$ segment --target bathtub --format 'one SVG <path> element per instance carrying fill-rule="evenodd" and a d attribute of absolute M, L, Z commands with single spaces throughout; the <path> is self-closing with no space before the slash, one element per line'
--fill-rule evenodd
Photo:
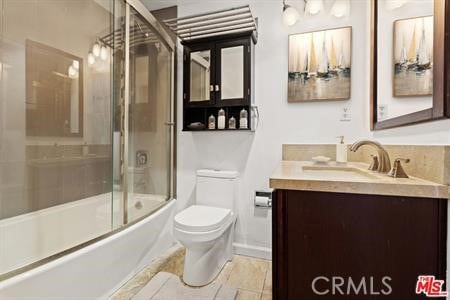
<path fill-rule="evenodd" d="M 26 272 L 0 282 L 0 299 L 105 299 L 136 273 L 174 244 L 172 233 L 172 222 L 175 211 L 175 200 L 165 202 L 161 197 L 150 195 L 134 195 L 129 202 L 129 215 L 133 219 L 143 215 L 143 208 L 157 210 L 153 214 L 126 228 L 99 241 Z M 35 260 L 57 253 L 64 247 L 68 248 L 110 231 L 112 222 L 120 212 L 119 208 L 111 207 L 111 194 L 109 193 L 27 214 L 0 221 L 0 256 L 3 270 L 11 266 L 12 262 L 24 264 L 31 258 Z M 14 236 L 19 237 L 19 241 L 15 240 L 15 247 L 6 248 L 4 241 L 14 239 Z M 46 239 L 45 232 L 50 232 L 60 239 Z M 40 244 L 35 241 L 37 232 L 42 240 Z M 78 222 L 82 216 L 83 223 Z"/>

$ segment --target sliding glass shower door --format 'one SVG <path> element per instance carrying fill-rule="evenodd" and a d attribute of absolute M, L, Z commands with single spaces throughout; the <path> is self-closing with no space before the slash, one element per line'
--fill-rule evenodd
<path fill-rule="evenodd" d="M 43 263 L 65 251 L 73 251 L 155 211 L 171 198 L 173 177 L 173 95 L 172 91 L 173 43 L 167 40 L 153 17 L 138 0 L 0 0 L 0 280 Z"/>
<path fill-rule="evenodd" d="M 128 140 L 128 188 L 127 199 L 129 208 L 125 221 L 130 222 L 145 216 L 161 206 L 170 198 L 171 152 L 171 135 L 172 127 L 170 123 L 171 117 L 171 64 L 172 53 L 150 25 L 134 8 L 130 8 L 129 63 L 129 81 Z"/>
<path fill-rule="evenodd" d="M 116 104 L 116 116 L 120 116 L 115 127 L 114 137 L 121 146 L 117 146 L 116 162 L 120 167 L 120 176 L 116 176 L 115 202 L 120 220 L 115 220 L 119 226 L 138 220 L 163 206 L 171 197 L 171 191 L 173 171 L 173 113 L 172 88 L 173 50 L 142 14 L 133 5 L 124 6 L 124 19 L 119 36 L 117 56 L 115 70 L 116 81 L 123 84 L 115 86 Z M 129 1 L 133 4 L 141 4 L 136 1 Z"/>

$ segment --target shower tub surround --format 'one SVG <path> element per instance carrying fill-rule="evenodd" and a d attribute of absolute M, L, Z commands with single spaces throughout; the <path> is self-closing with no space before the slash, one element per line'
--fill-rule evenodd
<path fill-rule="evenodd" d="M 35 262 L 103 235 L 111 231 L 111 225 L 115 228 L 120 227 L 122 212 L 121 206 L 117 202 L 111 207 L 112 193 L 106 193 L 84 199 L 1 220 L 0 221 L 0 231 L 2 238 L 0 245 L 0 275 Z M 134 221 L 156 210 L 166 203 L 164 196 L 139 194 L 131 194 L 129 201 L 128 208 L 129 217 Z M 40 243 L 36 242 L 41 234 L 47 238 Z M 114 192 L 114 199 L 120 199 L 122 193 Z"/>
<path fill-rule="evenodd" d="M 27 298 L 54 299 L 105 299 L 158 256 L 163 253 L 175 243 L 172 237 L 172 222 L 175 211 L 175 200 L 161 203 L 158 199 L 148 198 L 148 202 L 143 201 L 143 197 L 135 197 L 136 201 L 141 201 L 143 207 L 152 206 L 156 209 L 161 206 L 155 203 L 166 204 L 151 215 L 132 225 L 106 238 L 26 272 L 0 282 L 0 299 L 12 299 Z M 48 255 L 49 252 L 25 252 L 40 250 L 30 246 L 33 230 L 41 230 L 51 232 L 61 236 L 60 242 L 67 246 L 76 245 L 89 239 L 88 234 L 92 234 L 94 227 L 97 235 L 107 231 L 111 223 L 111 205 L 104 201 L 105 197 L 111 198 L 109 194 L 82 200 L 46 210 L 0 221 L 0 232 L 7 232 L 13 234 L 9 237 L 14 241 L 13 237 L 22 237 L 20 246 L 16 243 L 9 249 L 1 249 L 2 258 L 7 257 L 26 263 L 27 255 Z M 78 240 L 63 240 L 64 234 L 67 230 L 74 230 L 72 237 Z M 46 251 L 61 247 L 45 243 L 48 247 Z M 72 224 L 71 220 L 85 219 L 85 223 L 81 224 L 77 222 Z M 137 211 L 133 212 L 134 204 L 131 200 L 129 212 L 139 214 Z M 3 267 L 13 267 L 3 262 Z M 12 226 L 7 230 L 3 230 L 5 226 Z M 0 243 L 3 247 L 9 243 Z M 60 224 L 62 218 L 65 224 Z"/>

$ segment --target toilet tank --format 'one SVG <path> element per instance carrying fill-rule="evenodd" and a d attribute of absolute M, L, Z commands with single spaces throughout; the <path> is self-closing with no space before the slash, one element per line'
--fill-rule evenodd
<path fill-rule="evenodd" d="M 237 192 L 237 185 L 238 173 L 235 171 L 205 170 L 197 170 L 196 202 L 198 205 L 202 205 L 225 208 L 233 210 L 234 208 L 234 203 Z"/>

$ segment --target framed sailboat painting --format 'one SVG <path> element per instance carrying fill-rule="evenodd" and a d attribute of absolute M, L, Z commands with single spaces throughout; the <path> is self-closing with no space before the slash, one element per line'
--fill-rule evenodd
<path fill-rule="evenodd" d="M 432 95 L 433 89 L 433 16 L 426 16 L 407 19 L 397 20 L 394 22 L 393 53 L 393 62 L 394 66 L 393 77 L 393 97 L 403 97 Z"/>
<path fill-rule="evenodd" d="M 298 102 L 332 100 L 346 100 L 350 98 L 351 94 L 351 60 L 352 38 L 352 27 L 343 27 L 326 30 L 294 34 L 289 36 L 289 57 L 288 84 L 288 102 Z"/>

